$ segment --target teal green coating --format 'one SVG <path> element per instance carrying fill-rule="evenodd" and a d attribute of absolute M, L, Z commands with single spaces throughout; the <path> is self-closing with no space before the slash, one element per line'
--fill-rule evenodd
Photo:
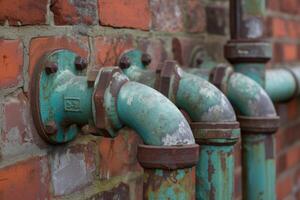
<path fill-rule="evenodd" d="M 243 135 L 242 138 L 243 141 L 242 148 L 243 183 L 243 199 L 248 199 L 250 200 L 254 199 L 271 200 L 275 200 L 276 198 L 275 186 L 276 180 L 275 162 L 274 155 L 274 136 L 261 134 L 262 135 Z"/>
<path fill-rule="evenodd" d="M 58 72 L 48 75 L 45 71 L 41 71 L 39 92 L 40 114 L 42 123 L 45 124 L 52 121 L 56 123 L 58 130 L 56 134 L 49 136 L 49 141 L 53 143 L 64 143 L 70 141 L 75 137 L 79 130 L 78 125 L 87 124 L 92 115 L 91 97 L 92 93 L 92 89 L 88 88 L 86 79 L 84 76 L 80 76 L 80 73 L 75 69 L 74 62 L 76 54 L 66 50 L 61 50 L 53 53 L 47 57 L 47 60 L 58 64 Z M 61 125 L 65 123 L 65 127 Z"/>
<path fill-rule="evenodd" d="M 168 145 L 191 144 L 195 142 L 191 131 L 187 122 L 177 107 L 161 94 L 155 90 L 144 85 L 134 82 L 128 82 L 124 84 L 119 93 L 117 102 L 118 114 L 122 122 L 136 130 L 140 135 L 145 143 L 149 145 Z"/>
<path fill-rule="evenodd" d="M 271 70 L 267 70 L 266 73 L 266 85 L 265 89 L 268 94 L 273 101 L 276 102 L 285 101 L 292 98 L 295 94 L 297 89 L 297 84 L 295 79 L 291 72 L 285 69 L 275 69 Z"/>
<path fill-rule="evenodd" d="M 184 109 L 189 115 L 194 122 L 219 122 L 234 121 L 236 120 L 234 111 L 231 105 L 223 93 L 220 92 L 217 88 L 207 81 L 197 76 L 183 72 L 182 73 L 182 77 L 179 83 L 179 87 L 177 91 L 176 98 L 176 105 L 180 108 Z"/>
<path fill-rule="evenodd" d="M 134 81 L 147 85 L 153 88 L 155 87 L 156 72 L 149 70 L 148 71 L 141 61 L 142 53 L 141 51 L 131 50 L 123 54 L 130 58 L 130 62 L 131 64 L 129 68 L 125 69 L 123 69 L 124 74 L 131 80 Z"/>
<path fill-rule="evenodd" d="M 237 108 L 241 115 L 253 117 L 272 117 L 276 116 L 276 112 L 273 104 L 271 100 L 267 94 L 260 85 L 251 79 L 239 73 L 233 73 L 227 81 L 226 85 L 227 85 L 225 93 L 230 101 L 233 105 L 233 106 Z"/>
<path fill-rule="evenodd" d="M 208 142 L 214 142 L 219 144 L 218 146 L 212 145 L 204 145 L 199 149 L 201 149 L 199 158 L 200 160 L 197 166 L 196 195 L 197 199 L 227 199 L 229 200 L 233 198 L 233 186 L 234 178 L 233 174 L 234 168 L 233 145 L 238 140 L 240 133 L 239 129 L 235 129 L 230 132 L 229 130 L 213 129 L 204 129 L 200 130 L 193 130 L 194 136 L 196 137 L 201 136 L 202 132 L 211 133 L 222 132 L 223 131 L 232 135 L 232 138 L 204 139 Z M 234 122 L 236 119 L 234 111 L 231 105 L 225 96 L 214 86 L 204 79 L 194 75 L 185 72 L 178 68 L 177 71 L 180 77 L 179 85 L 174 98 L 171 88 L 169 91 L 169 98 L 175 102 L 176 106 L 188 113 L 193 122 L 202 122 L 215 123 Z M 124 54 L 132 60 L 130 68 L 124 70 L 126 75 L 136 81 L 140 81 L 135 74 L 134 71 L 142 70 L 146 72 L 145 66 L 142 66 L 140 62 L 141 56 L 141 52 L 137 50 L 133 50 Z M 158 196 L 150 195 L 150 199 L 159 199 Z M 208 166 L 209 159 L 211 160 L 209 167 Z M 171 81 L 171 86 L 175 83 Z M 152 87 L 154 85 L 148 85 Z M 165 197 L 161 199 L 166 199 Z M 190 198 L 182 198 L 186 199 Z"/>
<path fill-rule="evenodd" d="M 194 173 L 192 168 L 188 168 L 184 169 L 172 170 L 154 169 L 156 170 L 148 169 L 144 169 L 144 186 L 143 191 L 144 199 L 155 200 L 163 200 L 167 199 L 174 200 L 190 200 L 195 199 L 195 192 Z"/>
<path fill-rule="evenodd" d="M 265 64 L 263 63 L 235 63 L 237 64 L 233 64 L 234 68 L 234 71 L 242 74 L 252 79 L 262 86 L 264 89 L 265 85 Z"/>
<path fill-rule="evenodd" d="M 202 188 L 196 188 L 196 195 L 197 199 L 208 199 L 229 200 L 233 199 L 234 167 L 233 145 L 225 146 L 221 146 L 201 145 L 200 150 L 199 161 L 196 168 L 197 180 L 197 185 Z"/>

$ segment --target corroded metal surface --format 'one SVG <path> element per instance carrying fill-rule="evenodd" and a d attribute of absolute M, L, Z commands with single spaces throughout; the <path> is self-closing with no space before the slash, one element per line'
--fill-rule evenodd
<path fill-rule="evenodd" d="M 161 146 L 139 145 L 138 148 L 138 154 L 137 156 L 140 163 L 144 168 L 154 168 L 170 170 L 178 169 L 187 168 L 195 166 L 198 160 L 199 152 L 199 145 L 195 144 L 190 145 L 166 146 Z"/>
<path fill-rule="evenodd" d="M 43 56 L 35 67 L 30 85 L 31 107 L 35 125 L 38 133 L 44 140 L 50 143 L 59 144 L 73 140 L 80 129 L 80 126 L 87 123 L 92 116 L 91 107 L 91 89 L 88 88 L 86 79 L 81 72 L 77 70 L 75 64 L 76 54 L 67 50 L 58 50 Z"/>
<path fill-rule="evenodd" d="M 253 134 L 258 133 L 262 134 L 261 133 L 267 134 L 268 133 L 272 134 L 276 132 L 278 129 L 280 125 L 279 117 L 278 116 L 274 117 L 252 117 L 242 116 L 238 116 L 238 121 L 240 122 L 240 126 L 243 131 L 243 133 L 251 133 Z"/>
<path fill-rule="evenodd" d="M 175 170 L 168 170 L 158 169 L 154 170 L 150 169 L 144 169 L 144 186 L 143 188 L 144 192 L 144 199 L 151 200 L 161 199 L 161 200 L 165 199 L 178 200 L 191 200 L 195 199 L 195 176 L 194 169 L 190 168 L 185 169 Z"/>

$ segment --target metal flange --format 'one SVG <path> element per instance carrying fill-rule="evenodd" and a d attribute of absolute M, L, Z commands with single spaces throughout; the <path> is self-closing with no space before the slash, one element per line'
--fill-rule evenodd
<path fill-rule="evenodd" d="M 266 42 L 260 41 L 255 42 L 255 41 L 232 40 L 226 44 L 224 50 L 224 54 L 227 59 L 232 63 L 247 62 L 265 63 L 267 62 L 271 59 L 272 55 L 272 48 L 270 44 Z"/>
<path fill-rule="evenodd" d="M 138 151 L 137 158 L 140 163 L 144 168 L 165 169 L 170 170 L 186 168 L 195 166 L 197 164 L 199 157 L 199 145 L 195 144 L 191 145 L 166 146 L 138 145 Z"/>
<path fill-rule="evenodd" d="M 68 142 L 74 139 L 77 134 L 80 130 L 80 125 L 85 122 L 75 124 L 72 118 L 69 117 L 70 112 L 74 114 L 75 118 L 80 115 L 84 116 L 90 111 L 85 111 L 83 103 L 78 96 L 64 93 L 65 89 L 69 84 L 73 84 L 72 81 L 82 81 L 82 87 L 85 87 L 84 74 L 82 70 L 86 67 L 86 63 L 85 59 L 70 51 L 66 50 L 57 50 L 44 56 L 43 56 L 35 66 L 30 83 L 30 99 L 33 118 L 38 134 L 46 141 L 53 144 L 59 144 Z M 90 92 L 88 90 L 84 92 Z"/>
<path fill-rule="evenodd" d="M 231 145 L 235 144 L 238 140 L 240 136 L 240 132 L 239 123 L 235 121 L 233 122 L 194 122 L 190 123 L 191 128 L 194 134 L 195 139 L 198 144 L 203 144 L 216 145 L 218 146 Z"/>
<path fill-rule="evenodd" d="M 240 126 L 243 133 L 244 134 L 248 134 L 246 133 L 253 134 L 273 134 L 277 131 L 280 126 L 280 119 L 278 116 L 270 117 L 253 117 L 241 116 L 237 116 L 239 123 L 240 121 Z"/>

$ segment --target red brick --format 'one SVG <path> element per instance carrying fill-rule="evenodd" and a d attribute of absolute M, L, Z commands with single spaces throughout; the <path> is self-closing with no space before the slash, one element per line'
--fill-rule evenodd
<path fill-rule="evenodd" d="M 204 31 L 204 30 L 206 26 L 206 16 L 204 7 L 200 0 L 189 0 L 185 2 L 187 3 L 187 11 L 186 13 L 187 15 L 186 23 L 186 27 L 188 32 L 195 33 Z"/>
<path fill-rule="evenodd" d="M 0 170 L 0 199 L 4 200 L 39 199 L 49 199 L 49 173 L 48 169 L 47 160 L 45 157 L 37 157 L 24 161 L 19 162 L 13 165 L 5 167 Z"/>
<path fill-rule="evenodd" d="M 71 146 L 65 146 L 61 148 L 57 148 L 52 152 L 51 159 L 51 178 L 53 187 L 54 195 L 58 196 L 70 194 L 90 184 L 95 179 L 94 175 L 96 170 L 96 162 L 95 158 L 96 144 L 95 142 L 90 142 L 86 144 L 75 144 Z"/>
<path fill-rule="evenodd" d="M 150 22 L 150 18 L 149 1 L 147 0 L 98 0 L 99 12 L 99 16 L 101 25 L 117 27 L 135 28 L 145 30 L 149 29 Z"/>
<path fill-rule="evenodd" d="M 112 66 L 117 64 L 117 61 L 120 55 L 126 50 L 133 48 L 133 41 L 131 37 L 126 35 L 122 36 L 102 36 L 95 38 L 94 43 L 94 48 L 96 51 L 96 64 L 102 66 Z"/>
<path fill-rule="evenodd" d="M 112 139 L 108 138 L 102 138 L 98 145 L 100 160 L 101 165 L 99 167 L 100 179 L 108 179 L 114 176 L 118 176 L 126 174 L 131 171 L 141 171 L 142 169 L 139 164 L 136 157 L 137 149 L 137 144 L 141 142 L 140 138 L 132 131 L 128 129 L 123 129 L 119 131 L 117 138 Z"/>
<path fill-rule="evenodd" d="M 235 168 L 234 177 L 234 195 L 235 199 L 240 198 L 242 195 L 242 174 L 241 167 L 237 168 Z"/>
<path fill-rule="evenodd" d="M 74 38 L 62 36 L 55 36 L 51 37 L 47 37 L 33 38 L 30 43 L 30 50 L 29 54 L 30 58 L 29 73 L 32 74 L 34 67 L 41 57 L 46 53 L 52 52 L 52 51 L 60 49 L 67 49 L 73 51 L 79 55 L 83 57 L 88 57 L 89 52 L 88 39 L 87 37 L 80 37 Z"/>
<path fill-rule="evenodd" d="M 279 6 L 279 1 L 281 0 L 268 0 L 267 3 L 268 1 L 267 7 L 268 5 L 268 8 L 272 10 L 277 10 L 275 11 L 279 10 L 280 4 Z"/>
<path fill-rule="evenodd" d="M 168 55 L 165 46 L 166 46 L 165 42 L 161 39 L 152 40 L 150 39 L 143 38 L 138 41 L 138 49 L 142 50 L 144 52 L 148 53 L 152 58 L 152 60 L 149 66 L 150 69 L 156 69 L 159 63 L 164 62 L 168 57 Z"/>
<path fill-rule="evenodd" d="M 51 4 L 50 8 L 54 15 L 54 20 L 56 25 L 68 25 L 81 24 L 85 24 L 89 25 L 96 24 L 98 23 L 97 16 L 97 0 L 81 1 L 83 0 L 51 0 Z"/>
<path fill-rule="evenodd" d="M 0 24 L 3 25 L 7 19 L 9 23 L 11 25 L 27 25 L 44 24 L 46 23 L 47 5 L 47 0 L 1 0 L 0 3 Z"/>
<path fill-rule="evenodd" d="M 275 18 L 271 19 L 271 29 L 273 34 L 271 34 L 275 37 L 286 37 L 288 34 L 286 25 L 286 21 L 284 19 L 280 18 Z"/>
<path fill-rule="evenodd" d="M 287 21 L 288 34 L 289 38 L 297 39 L 298 35 L 299 37 L 298 33 L 298 28 L 297 30 L 298 26 L 298 23 L 300 22 L 294 21 Z"/>
<path fill-rule="evenodd" d="M 279 63 L 283 61 L 283 44 L 279 43 L 273 43 L 273 57 L 271 62 L 274 63 Z"/>
<path fill-rule="evenodd" d="M 179 32 L 184 30 L 184 15 L 182 2 L 178 0 L 153 0 L 155 1 L 151 1 L 152 19 L 152 26 L 154 30 L 169 32 Z"/>
<path fill-rule="evenodd" d="M 281 177 L 280 180 L 277 181 L 276 189 L 277 193 L 277 199 L 280 200 L 284 199 L 292 190 L 293 184 L 293 177 L 289 175 L 287 176 Z"/>
<path fill-rule="evenodd" d="M 299 8 L 299 4 L 298 0 L 283 0 L 285 1 L 280 1 L 280 7 L 281 11 L 293 14 L 296 14 L 297 13 Z"/>
<path fill-rule="evenodd" d="M 287 159 L 287 167 L 290 168 L 291 168 L 296 165 L 300 163 L 300 145 L 295 145 L 297 146 L 294 146 L 288 149 L 287 156 L 286 155 Z"/>
<path fill-rule="evenodd" d="M 288 62 L 291 62 L 297 60 L 298 52 L 297 45 L 291 44 L 284 44 L 283 47 L 284 60 Z"/>
<path fill-rule="evenodd" d="M 0 69 L 0 89 L 2 89 L 12 87 L 16 85 L 22 81 L 23 80 L 22 76 L 23 56 L 23 48 L 22 43 L 18 40 L 0 40 L 0 64 L 1 62 Z"/>

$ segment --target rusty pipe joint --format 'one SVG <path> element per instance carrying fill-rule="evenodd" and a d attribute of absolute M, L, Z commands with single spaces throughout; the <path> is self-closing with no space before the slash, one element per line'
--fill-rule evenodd
<path fill-rule="evenodd" d="M 264 63 L 268 62 L 271 59 L 272 55 L 272 48 L 270 44 L 270 43 L 260 40 L 255 41 L 239 40 L 231 40 L 225 45 L 224 50 L 225 58 L 231 63 L 241 63 L 245 62 Z"/>
<path fill-rule="evenodd" d="M 123 73 L 119 68 L 103 68 L 98 74 L 95 83 L 95 88 L 92 100 L 93 100 L 93 114 L 95 124 L 95 128 L 99 129 L 106 136 L 111 136 L 111 137 L 115 136 L 115 130 L 119 129 L 124 125 L 121 121 L 118 116 L 117 109 L 117 98 L 120 88 L 129 80 L 123 76 L 119 76 Z"/>

